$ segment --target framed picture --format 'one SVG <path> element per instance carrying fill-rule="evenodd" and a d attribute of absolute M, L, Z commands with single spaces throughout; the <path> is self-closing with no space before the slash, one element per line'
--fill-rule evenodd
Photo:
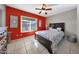
<path fill-rule="evenodd" d="M 18 16 L 10 15 L 10 28 L 17 28 L 18 26 Z"/>
<path fill-rule="evenodd" d="M 42 25 L 42 21 L 40 19 L 39 21 L 39 27 L 43 26 Z"/>

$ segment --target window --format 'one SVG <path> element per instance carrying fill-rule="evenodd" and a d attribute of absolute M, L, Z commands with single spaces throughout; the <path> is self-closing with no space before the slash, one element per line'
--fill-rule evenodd
<path fill-rule="evenodd" d="M 21 32 L 28 32 L 36 30 L 36 19 L 35 18 L 31 18 L 24 16 L 22 16 L 21 19 Z"/>
<path fill-rule="evenodd" d="M 32 19 L 31 22 L 31 30 L 36 30 L 36 23 L 35 19 Z"/>

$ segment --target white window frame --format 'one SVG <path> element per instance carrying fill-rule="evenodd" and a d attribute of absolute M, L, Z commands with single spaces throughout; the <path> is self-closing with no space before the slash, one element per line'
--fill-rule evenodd
<path fill-rule="evenodd" d="M 27 32 L 36 31 L 37 29 L 37 19 L 35 18 L 25 16 L 21 16 L 21 22 L 20 20 L 21 24 L 21 27 L 20 25 L 21 32 Z M 36 30 L 31 30 L 31 20 L 30 23 L 30 27 L 28 31 L 22 31 L 22 21 L 26 21 L 27 20 L 22 20 L 22 17 L 30 18 L 31 19 L 35 19 L 36 23 Z"/>

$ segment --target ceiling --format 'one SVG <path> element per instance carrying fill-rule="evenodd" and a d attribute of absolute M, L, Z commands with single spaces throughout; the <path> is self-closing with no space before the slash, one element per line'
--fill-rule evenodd
<path fill-rule="evenodd" d="M 35 10 L 35 8 L 41 8 L 42 4 L 7 4 L 7 6 L 13 7 L 18 9 L 32 13 L 42 16 L 47 17 L 57 14 L 67 11 L 71 10 L 76 8 L 76 4 L 48 4 L 49 9 L 51 6 L 52 10 L 53 11 L 47 11 L 48 14 L 46 16 L 43 11 L 40 15 L 39 12 L 39 10 Z"/>

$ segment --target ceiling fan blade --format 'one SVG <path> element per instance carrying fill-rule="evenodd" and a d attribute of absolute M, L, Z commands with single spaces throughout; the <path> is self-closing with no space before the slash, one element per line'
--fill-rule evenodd
<path fill-rule="evenodd" d="M 34 9 L 38 10 L 42 10 L 43 9 L 37 8 Z"/>
<path fill-rule="evenodd" d="M 39 13 L 40 15 L 42 11 L 40 11 Z"/>
<path fill-rule="evenodd" d="M 48 10 L 52 10 L 52 8 L 47 8 L 49 9 L 45 9 Z"/>
<path fill-rule="evenodd" d="M 47 12 L 44 13 L 47 15 Z"/>

